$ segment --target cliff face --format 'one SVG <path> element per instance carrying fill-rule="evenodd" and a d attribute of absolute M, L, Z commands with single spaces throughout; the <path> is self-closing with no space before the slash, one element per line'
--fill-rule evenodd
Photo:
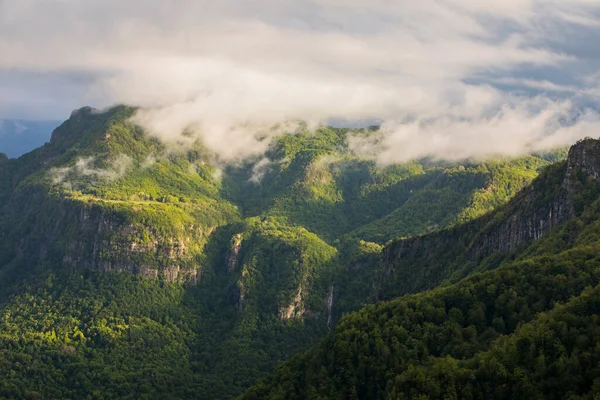
<path fill-rule="evenodd" d="M 9 223 L 3 228 L 15 239 L 14 246 L 15 257 L 32 261 L 46 261 L 72 268 L 84 268 L 105 271 L 129 271 L 149 278 L 160 279 L 170 283 L 195 284 L 202 276 L 202 267 L 198 260 L 206 236 L 212 230 L 191 224 L 182 227 L 170 235 L 154 227 L 151 222 L 145 223 L 132 219 L 127 212 L 96 204 L 88 204 L 79 201 L 55 198 L 44 194 L 41 190 L 33 190 L 18 196 L 6 207 L 14 213 L 20 202 L 27 211 L 21 215 L 5 216 Z M 144 213 L 131 209 L 131 213 Z"/>
<path fill-rule="evenodd" d="M 202 230 L 190 231 L 190 235 L 183 237 L 163 237 L 150 226 L 138 226 L 125 221 L 117 215 L 105 212 L 97 207 L 83 206 L 74 216 L 74 225 L 81 234 L 72 238 L 63 250 L 62 263 L 69 267 L 80 267 L 105 271 L 118 270 L 133 272 L 149 278 L 160 278 L 166 282 L 177 283 L 190 283 L 195 284 L 201 275 L 201 266 L 195 263 L 187 247 L 192 241 L 201 240 Z M 64 228 L 59 225 L 57 227 L 57 234 Z"/>
<path fill-rule="evenodd" d="M 552 229 L 577 215 L 577 193 L 583 185 L 594 185 L 600 181 L 600 141 L 588 139 L 578 143 L 571 148 L 566 162 L 550 168 L 531 185 L 523 190 L 507 205 L 475 221 L 444 231 L 398 241 L 386 246 L 383 251 L 383 263 L 379 280 L 380 294 L 384 298 L 430 288 L 447 279 L 458 278 L 474 269 L 482 260 L 493 255 L 505 255 L 525 244 L 540 239 Z"/>

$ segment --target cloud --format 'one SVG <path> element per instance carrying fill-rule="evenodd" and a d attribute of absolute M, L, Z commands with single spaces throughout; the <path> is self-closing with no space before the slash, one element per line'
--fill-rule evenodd
<path fill-rule="evenodd" d="M 578 110 L 568 101 L 551 101 L 540 97 L 533 98 L 528 102 L 518 101 L 512 104 L 508 103 L 488 113 L 473 116 L 447 115 L 431 119 L 417 119 L 410 121 L 390 121 L 385 123 L 380 131 L 369 136 L 355 135 L 349 138 L 350 147 L 357 155 L 375 159 L 381 164 L 392 164 L 425 157 L 448 160 L 481 159 L 497 156 L 517 156 L 524 153 L 550 150 L 557 147 L 568 145 L 583 137 L 597 136 L 600 131 L 600 114 L 592 109 Z"/>
<path fill-rule="evenodd" d="M 522 88 L 538 90 L 544 92 L 557 92 L 576 93 L 580 91 L 581 89 L 575 86 L 558 84 L 545 79 L 539 79 L 537 80 L 533 79 L 509 77 L 505 77 L 501 78 L 491 79 L 489 81 L 500 85 L 504 85 L 524 89 Z"/>
<path fill-rule="evenodd" d="M 111 163 L 110 168 L 99 168 L 93 167 L 97 160 L 95 157 L 82 157 L 77 159 L 74 165 L 66 167 L 52 168 L 49 172 L 52 179 L 55 184 L 63 184 L 72 185 L 72 181 L 80 177 L 89 177 L 98 180 L 108 182 L 115 180 L 124 175 L 128 169 L 132 166 L 133 160 L 126 155 L 120 153 Z"/>
<path fill-rule="evenodd" d="M 255 183 L 260 183 L 265 175 L 270 171 L 273 163 L 268 157 L 264 157 L 255 163 L 252 168 L 252 174 L 248 181 Z"/>
<path fill-rule="evenodd" d="M 264 152 L 270 138 L 283 132 L 282 123 L 303 120 L 315 125 L 333 119 L 382 121 L 385 131 L 383 161 L 395 159 L 390 153 L 422 155 L 421 147 L 436 149 L 435 156 L 455 158 L 458 154 L 510 153 L 529 150 L 532 139 L 547 143 L 584 133 L 593 128 L 594 108 L 598 103 L 598 84 L 588 80 L 600 67 L 593 39 L 600 33 L 600 4 L 594 0 L 507 0 L 493 3 L 474 0 L 369 1 L 355 0 L 284 0 L 224 1 L 94 0 L 0 0 L 0 75 L 43 76 L 49 90 L 64 81 L 74 83 L 64 109 L 76 108 L 82 100 L 100 106 L 124 102 L 146 108 L 135 119 L 162 139 L 176 139 L 184 128 L 193 131 L 226 161 Z M 56 110 L 56 95 L 41 96 L 25 84 L 18 104 L 25 105 L 27 96 L 32 99 L 33 113 L 44 114 L 44 106 Z M 454 147 L 465 140 L 471 141 L 466 152 Z M 560 114 L 573 116 L 562 126 Z M 0 114 L 9 100 L 0 98 Z"/>
<path fill-rule="evenodd" d="M 265 156 L 254 162 L 251 170 L 252 174 L 248 180 L 248 181 L 256 184 L 260 184 L 265 176 L 272 171 L 274 167 L 284 164 L 288 163 L 290 160 L 286 157 L 279 159 L 273 160 Z"/>

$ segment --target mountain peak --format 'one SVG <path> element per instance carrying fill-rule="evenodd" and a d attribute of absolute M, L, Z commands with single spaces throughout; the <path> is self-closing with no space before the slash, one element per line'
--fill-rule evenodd
<path fill-rule="evenodd" d="M 100 112 L 99 110 L 90 106 L 83 106 L 82 108 L 76 109 L 71 112 L 70 118 L 75 118 L 88 116 L 94 114 L 96 114 Z"/>
<path fill-rule="evenodd" d="M 135 108 L 119 105 L 106 110 L 100 110 L 87 106 L 83 107 L 72 112 L 70 118 L 53 131 L 50 143 L 53 144 L 58 143 L 73 144 L 82 139 L 93 139 L 89 137 L 94 135 L 98 139 L 103 139 L 105 131 L 109 126 L 111 122 L 122 121 L 129 119 L 135 111 Z"/>
<path fill-rule="evenodd" d="M 574 169 L 579 169 L 587 174 L 595 180 L 600 180 L 600 140 L 590 138 L 586 138 L 573 145 L 569 151 L 567 162 L 567 167 L 569 172 Z"/>

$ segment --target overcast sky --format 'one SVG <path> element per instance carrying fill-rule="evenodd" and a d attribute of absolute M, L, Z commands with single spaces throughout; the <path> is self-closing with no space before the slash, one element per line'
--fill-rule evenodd
<path fill-rule="evenodd" d="M 200 126 L 210 145 L 234 158 L 257 144 L 245 137 L 256 127 L 292 120 L 327 121 L 336 118 L 380 121 L 385 128 L 377 143 L 354 142 L 358 152 L 376 152 L 381 162 L 393 162 L 425 155 L 455 158 L 492 154 L 511 154 L 567 143 L 585 135 L 600 136 L 600 0 L 509 0 L 497 1 L 465 0 L 219 0 L 0 0 L 0 118 L 65 119 L 72 109 L 85 105 L 100 107 L 122 102 L 150 109 L 137 120 L 162 136 L 172 135 L 190 125 Z M 232 140 L 242 144 L 230 150 Z"/>

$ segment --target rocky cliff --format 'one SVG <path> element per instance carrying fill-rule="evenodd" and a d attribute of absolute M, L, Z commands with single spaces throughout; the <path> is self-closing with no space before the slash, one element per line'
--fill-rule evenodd
<path fill-rule="evenodd" d="M 379 279 L 380 296 L 384 298 L 431 288 L 445 280 L 457 279 L 478 267 L 481 262 L 487 259 L 488 267 L 493 267 L 505 256 L 520 247 L 544 237 L 550 230 L 575 217 L 581 210 L 579 197 L 585 188 L 594 192 L 600 181 L 600 140 L 587 139 L 579 142 L 571 148 L 566 161 L 548 168 L 529 186 L 523 190 L 508 204 L 472 222 L 447 230 L 413 238 L 395 241 L 383 249 L 383 263 Z"/>
<path fill-rule="evenodd" d="M 24 208 L 31 211 L 18 216 L 11 227 L 5 227 L 16 240 L 15 247 L 15 256 L 20 259 L 53 261 L 70 268 L 85 268 L 106 271 L 120 270 L 133 272 L 149 278 L 158 278 L 167 282 L 180 283 L 196 283 L 203 273 L 199 258 L 205 238 L 212 229 L 190 224 L 186 226 L 175 226 L 171 234 L 157 228 L 149 221 L 145 224 L 140 222 L 145 211 L 141 208 L 116 208 L 101 204 L 87 203 L 74 200 L 52 198 L 34 190 L 16 198 L 26 203 Z M 23 226 L 35 226 L 34 230 L 24 231 Z M 17 204 L 13 204 L 7 208 L 14 209 Z"/>

